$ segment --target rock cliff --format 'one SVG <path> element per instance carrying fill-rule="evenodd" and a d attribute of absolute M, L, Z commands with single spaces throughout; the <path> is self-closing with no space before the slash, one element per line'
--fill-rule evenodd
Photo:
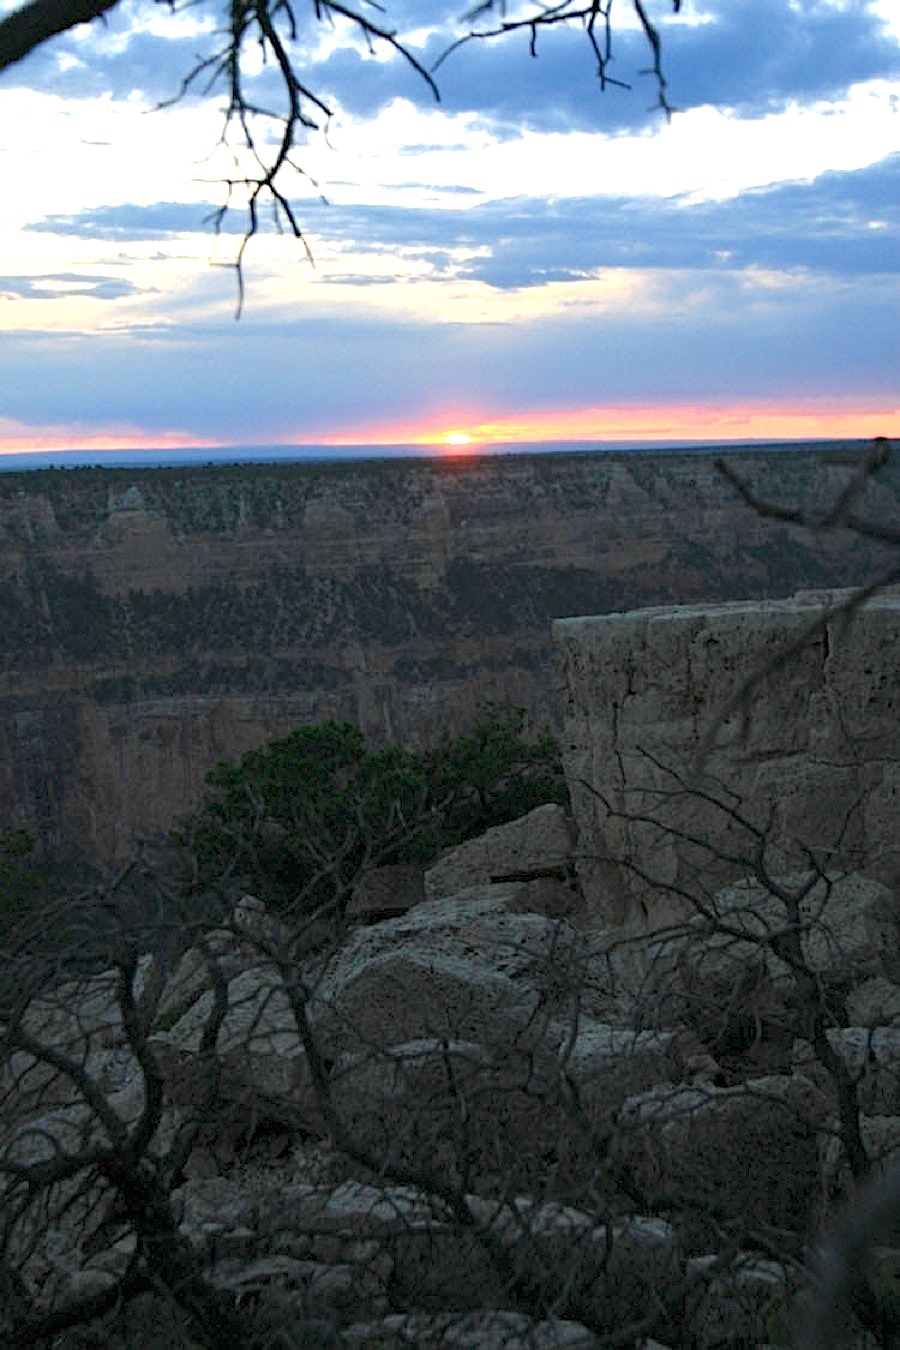
<path fill-rule="evenodd" d="M 162 829 L 194 803 L 208 768 L 306 720 L 348 717 L 375 738 L 424 742 L 445 727 L 460 728 L 483 698 L 511 699 L 544 720 L 557 721 L 549 629 L 553 618 L 659 604 L 787 594 L 798 587 L 851 583 L 871 566 L 871 550 L 836 534 L 816 540 L 748 512 L 705 454 L 563 454 L 433 461 L 147 470 L 54 471 L 0 475 L 0 787 L 10 823 L 32 826 L 50 849 L 111 861 L 128 853 L 135 833 Z M 735 461 L 761 488 L 797 500 L 829 500 L 859 448 L 750 451 Z M 886 510 L 896 506 L 897 475 L 879 487 Z"/>
<path fill-rule="evenodd" d="M 900 589 L 880 593 L 848 621 L 825 621 L 804 641 L 803 636 L 849 593 L 807 593 L 785 601 L 679 606 L 564 620 L 555 623 L 566 700 L 564 754 L 578 824 L 584 888 L 598 918 L 607 923 L 646 923 L 653 927 L 686 911 L 679 898 L 700 878 L 707 889 L 751 872 L 756 858 L 777 871 L 804 868 L 814 856 L 825 866 L 857 867 L 894 888 L 900 881 L 900 846 L 897 829 L 900 681 Z M 746 703 L 739 698 L 752 672 L 767 672 Z M 729 709 L 700 763 L 697 755 L 716 723 Z"/>

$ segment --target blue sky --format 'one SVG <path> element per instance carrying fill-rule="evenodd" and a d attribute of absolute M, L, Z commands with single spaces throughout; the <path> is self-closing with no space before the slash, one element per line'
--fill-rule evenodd
<path fill-rule="evenodd" d="M 214 41 L 219 6 L 202 2 L 175 13 L 148 0 L 126 0 L 107 22 L 64 35 L 0 76 L 0 158 L 6 187 L 0 207 L 0 448 L 417 440 L 641 439 L 896 434 L 900 423 L 900 7 L 892 0 L 686 0 L 676 19 L 667 0 L 648 5 L 662 33 L 670 99 L 679 110 L 669 122 L 658 112 L 644 44 L 626 0 L 617 1 L 614 75 L 632 87 L 600 90 L 587 45 L 579 31 L 545 33 L 532 60 L 525 34 L 465 45 L 439 67 L 440 105 L 423 81 L 382 46 L 369 54 L 349 27 L 314 25 L 304 4 L 297 53 L 304 80 L 328 101 L 333 117 L 297 151 L 305 175 L 285 182 L 314 256 L 311 264 L 296 241 L 266 230 L 247 251 L 245 313 L 236 324 L 233 262 L 243 220 L 235 213 L 217 242 L 208 223 L 232 164 L 220 142 L 222 94 L 193 95 L 155 112 Z M 427 67 L 466 26 L 456 6 L 431 0 L 388 0 L 387 15 Z M 277 98 L 270 69 L 259 71 L 253 95 Z"/>

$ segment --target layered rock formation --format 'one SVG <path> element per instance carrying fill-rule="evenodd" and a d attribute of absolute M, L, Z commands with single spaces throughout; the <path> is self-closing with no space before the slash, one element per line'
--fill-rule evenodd
<path fill-rule="evenodd" d="M 543 720 L 557 720 L 548 625 L 553 618 L 654 604 L 785 594 L 800 586 L 854 582 L 872 565 L 872 551 L 837 533 L 814 539 L 752 514 L 715 470 L 708 454 L 503 457 L 451 461 L 224 467 L 193 470 L 82 470 L 0 475 L 0 787 L 10 823 L 34 827 L 49 848 L 109 860 L 129 853 L 135 832 L 151 833 L 194 804 L 208 768 L 306 720 L 349 717 L 377 738 L 422 742 L 471 720 L 482 698 L 510 699 Z M 734 461 L 762 490 L 805 503 L 831 499 L 860 451 L 851 447 L 749 452 Z M 889 473 L 876 492 L 876 509 L 895 509 L 898 482 Z"/>

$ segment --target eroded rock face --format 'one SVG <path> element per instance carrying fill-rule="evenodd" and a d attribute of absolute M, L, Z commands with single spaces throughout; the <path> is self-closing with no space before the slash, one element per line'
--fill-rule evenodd
<path fill-rule="evenodd" d="M 828 624 L 802 642 L 803 633 L 840 593 L 803 595 L 790 600 L 660 608 L 560 621 L 554 626 L 565 696 L 564 755 L 579 835 L 582 882 L 598 922 L 657 924 L 692 912 L 683 891 L 701 886 L 706 894 L 750 872 L 757 827 L 767 835 L 769 870 L 783 873 L 806 863 L 805 849 L 823 850 L 829 866 L 856 867 L 893 887 L 900 877 L 900 844 L 895 822 L 900 782 L 900 689 L 896 657 L 900 626 L 900 595 L 895 591 L 876 596 L 848 625 Z M 720 727 L 701 773 L 696 767 L 697 754 L 717 714 L 736 696 L 750 675 L 796 641 L 799 649 L 783 667 L 769 673 L 755 692 L 746 722 L 738 712 Z M 751 829 L 736 820 L 735 809 L 745 816 Z M 637 861 L 643 876 L 628 867 Z"/>

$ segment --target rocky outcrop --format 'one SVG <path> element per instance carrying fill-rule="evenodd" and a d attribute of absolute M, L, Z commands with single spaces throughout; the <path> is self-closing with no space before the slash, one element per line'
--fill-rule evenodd
<path fill-rule="evenodd" d="M 896 828 L 900 731 L 897 652 L 900 641 L 900 593 L 876 595 L 849 623 L 824 623 L 781 665 L 776 661 L 840 595 L 807 594 L 786 601 L 660 608 L 560 621 L 554 626 L 565 696 L 564 754 L 578 828 L 583 885 L 598 922 L 658 924 L 691 911 L 684 890 L 701 883 L 706 893 L 749 872 L 761 835 L 766 839 L 766 865 L 777 873 L 808 865 L 809 857 L 857 869 L 892 886 L 900 879 L 900 845 Z M 719 711 L 730 706 L 753 671 L 769 670 L 747 708 L 737 707 L 719 728 L 702 766 L 696 758 Z"/>
<path fill-rule="evenodd" d="M 116 1287 L 135 1256 L 135 1233 L 101 1161 L 120 1128 L 143 1140 L 145 1174 L 168 1180 L 165 1203 L 198 1277 L 233 1309 L 252 1309 L 254 1334 L 277 1323 L 324 1345 L 593 1346 L 632 1327 L 710 1350 L 788 1334 L 806 1244 L 849 1185 L 838 1079 L 804 1033 L 819 1006 L 829 1013 L 828 1043 L 857 1086 L 859 1128 L 872 1158 L 884 1163 L 900 1150 L 900 1034 L 889 1025 L 855 1029 L 829 1000 L 864 1000 L 872 1015 L 900 1000 L 894 952 L 898 906 L 886 888 L 865 878 L 790 876 L 736 884 L 709 898 L 709 913 L 679 930 L 639 937 L 620 928 L 606 946 L 591 929 L 528 907 L 521 883 L 485 883 L 352 930 L 335 949 L 294 958 L 290 931 L 251 897 L 243 897 L 226 926 L 205 933 L 175 961 L 146 957 L 133 969 L 136 1021 L 119 971 L 67 980 L 33 1000 L 2 1029 L 7 1042 L 0 1087 L 0 1184 L 7 1202 L 3 1240 L 25 1304 L 42 1311 Z M 748 968 L 765 995 L 750 1010 L 756 1044 L 742 1043 L 732 1025 L 749 1007 L 736 992 L 735 972 Z M 777 905 L 801 896 L 794 967 L 767 938 L 786 926 Z M 639 988 L 622 998 L 614 943 L 648 959 Z M 760 1073 L 760 1048 L 775 1038 L 788 1049 L 774 1070 Z M 561 836 L 548 831 L 543 866 L 559 865 Z M 61 1182 L 47 1188 L 48 1167 L 79 1156 Z M 797 959 L 810 969 L 810 987 L 797 983 Z"/>
<path fill-rule="evenodd" d="M 549 631 L 552 618 L 656 604 L 782 594 L 803 585 L 850 584 L 865 575 L 873 553 L 833 533 L 816 539 L 753 515 L 716 471 L 711 454 L 495 456 L 453 461 L 221 467 L 189 470 L 100 470 L 0 475 L 0 582 L 3 592 L 0 686 L 0 787 L 12 823 L 28 825 L 55 852 L 76 851 L 106 862 L 129 855 L 136 834 L 151 835 L 194 806 L 207 770 L 305 722 L 335 717 L 355 721 L 373 738 L 422 744 L 473 722 L 480 700 L 505 699 L 527 708 L 536 721 L 558 723 Z M 731 461 L 762 490 L 807 503 L 832 499 L 858 449 L 752 451 Z M 872 490 L 884 511 L 896 510 L 897 478 L 887 469 Z"/>

